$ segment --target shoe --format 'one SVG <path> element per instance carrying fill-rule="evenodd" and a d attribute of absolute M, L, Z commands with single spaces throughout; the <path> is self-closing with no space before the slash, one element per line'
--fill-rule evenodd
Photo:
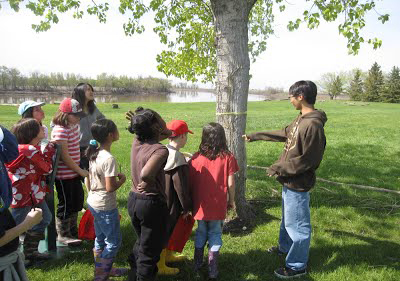
<path fill-rule="evenodd" d="M 178 262 L 186 260 L 188 258 L 184 255 L 175 253 L 176 252 L 167 249 L 166 252 L 166 262 Z"/>
<path fill-rule="evenodd" d="M 268 249 L 267 250 L 268 253 L 273 254 L 277 254 L 279 256 L 283 256 L 287 254 L 288 253 L 285 253 L 281 251 L 280 252 L 279 246 L 274 246 Z"/>
<path fill-rule="evenodd" d="M 175 275 L 179 273 L 179 269 L 177 268 L 168 267 L 165 263 L 166 261 L 166 249 L 163 249 L 160 255 L 160 259 L 158 263 L 157 264 L 158 270 L 158 274 L 163 275 Z"/>
<path fill-rule="evenodd" d="M 293 270 L 287 267 L 283 267 L 276 269 L 274 272 L 275 276 L 282 279 L 287 279 L 296 278 L 307 274 L 306 269 L 300 270 L 299 271 Z"/>

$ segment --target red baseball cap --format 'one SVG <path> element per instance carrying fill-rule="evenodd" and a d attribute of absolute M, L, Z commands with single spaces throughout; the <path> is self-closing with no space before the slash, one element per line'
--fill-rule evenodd
<path fill-rule="evenodd" d="M 192 134 L 194 133 L 192 131 L 188 129 L 188 126 L 186 122 L 182 120 L 173 120 L 168 123 L 167 124 L 167 128 L 172 131 L 172 135 L 169 137 L 175 137 L 188 132 Z"/>
<path fill-rule="evenodd" d="M 60 112 L 75 114 L 79 116 L 80 117 L 85 117 L 86 115 L 83 111 L 81 106 L 77 100 L 70 98 L 65 98 L 61 103 L 59 107 Z"/>

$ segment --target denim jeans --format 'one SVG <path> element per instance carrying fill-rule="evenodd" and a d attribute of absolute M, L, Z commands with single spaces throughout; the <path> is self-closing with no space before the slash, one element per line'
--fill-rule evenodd
<path fill-rule="evenodd" d="M 95 234 L 96 232 L 95 247 L 94 245 L 95 250 L 103 250 L 100 256 L 100 258 L 108 259 L 115 258 L 119 249 L 121 245 L 122 238 L 120 228 L 120 223 L 118 209 L 116 208 L 111 210 L 103 211 L 94 209 L 88 205 L 89 210 L 93 214 L 94 218 Z"/>
<path fill-rule="evenodd" d="M 308 260 L 311 235 L 310 208 L 309 205 L 310 197 L 309 192 L 299 192 L 286 188 L 288 187 L 283 186 L 282 195 L 282 219 L 280 227 L 279 240 L 279 245 L 280 251 L 287 253 L 286 260 L 286 266 L 294 270 L 302 270 L 306 268 Z"/>
<path fill-rule="evenodd" d="M 210 221 L 198 220 L 198 227 L 196 231 L 195 240 L 195 248 L 203 248 L 208 240 L 208 242 L 210 251 L 219 251 L 222 245 L 222 230 L 223 220 L 212 220 Z"/>
<path fill-rule="evenodd" d="M 42 209 L 42 220 L 31 229 L 31 231 L 37 232 L 44 233 L 46 228 L 50 223 L 52 220 L 52 215 L 45 201 L 43 201 L 40 203 L 35 205 L 35 209 L 36 208 Z M 23 222 L 27 215 L 30 211 L 32 208 L 32 206 L 25 206 L 27 207 L 15 208 L 11 208 L 11 212 L 14 219 L 17 225 L 18 225 Z"/>

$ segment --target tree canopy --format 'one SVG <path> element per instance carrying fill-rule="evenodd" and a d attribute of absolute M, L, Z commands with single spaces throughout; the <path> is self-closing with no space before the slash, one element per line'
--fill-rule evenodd
<path fill-rule="evenodd" d="M 153 13 L 156 26 L 153 30 L 167 48 L 157 55 L 158 70 L 169 76 L 173 76 L 190 81 L 214 81 L 217 70 L 215 40 L 215 18 L 211 6 L 211 0 L 153 0 L 144 2 L 139 0 L 119 0 L 119 12 L 128 18 L 123 27 L 126 35 L 144 32 L 145 27 L 141 22 L 142 17 L 147 13 Z M 367 13 L 375 9 L 376 1 L 370 0 L 361 1 L 357 0 L 318 0 L 308 1 L 309 6 L 300 17 L 288 21 L 287 26 L 289 30 L 295 30 L 304 25 L 311 29 L 317 28 L 322 20 L 330 22 L 339 20 L 338 30 L 347 40 L 347 46 L 350 54 L 357 54 L 362 43 L 369 42 L 375 49 L 381 46 L 382 42 L 377 38 L 364 38 L 361 32 L 365 25 L 365 17 Z M 31 25 L 35 31 L 40 32 L 50 29 L 52 25 L 58 23 L 60 14 L 70 12 L 74 18 L 81 18 L 86 14 L 96 16 L 100 22 L 105 23 L 111 8 L 108 1 L 46 0 L 31 0 L 25 6 L 40 18 L 40 22 Z M 282 0 L 247 0 L 249 9 L 249 18 L 248 27 L 250 38 L 248 44 L 250 56 L 253 61 L 266 49 L 268 37 L 274 33 L 274 20 L 278 13 L 285 11 L 287 3 Z M 24 0 L 7 0 L 13 10 L 18 11 Z M 384 23 L 390 18 L 388 14 L 382 15 L 375 11 L 378 20 Z"/>

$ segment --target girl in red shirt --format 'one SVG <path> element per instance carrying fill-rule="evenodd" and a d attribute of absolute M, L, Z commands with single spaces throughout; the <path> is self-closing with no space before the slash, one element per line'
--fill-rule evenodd
<path fill-rule="evenodd" d="M 204 252 L 204 247 L 207 241 L 209 249 L 208 255 L 209 279 L 216 279 L 218 275 L 217 260 L 222 243 L 222 225 L 226 215 L 227 209 L 234 208 L 235 206 L 234 196 L 235 192 L 234 183 L 234 173 L 238 171 L 238 167 L 236 159 L 228 149 L 224 129 L 220 124 L 212 122 L 203 127 L 202 138 L 199 150 L 192 158 L 189 163 L 190 170 L 189 175 L 192 189 L 193 211 L 194 218 L 198 221 L 198 227 L 196 231 L 194 260 L 195 266 L 195 271 L 198 271 L 202 264 Z"/>
<path fill-rule="evenodd" d="M 55 152 L 54 145 L 50 143 L 42 148 L 38 145 L 45 136 L 44 128 L 38 121 L 32 118 L 22 119 L 12 128 L 13 135 L 15 135 L 19 144 L 18 146 L 19 154 L 18 158 L 6 165 L 9 177 L 12 183 L 12 192 L 13 198 L 11 203 L 12 213 L 17 225 L 23 222 L 32 208 L 39 208 L 42 210 L 43 218 L 40 223 L 36 225 L 30 230 L 26 232 L 24 243 L 24 250 L 25 258 L 31 263 L 39 259 L 49 259 L 49 254 L 40 254 L 38 251 L 38 244 L 44 237 L 45 230 L 52 220 L 52 215 L 45 201 L 45 195 L 49 190 L 47 186 L 45 176 L 52 172 L 52 158 Z"/>

